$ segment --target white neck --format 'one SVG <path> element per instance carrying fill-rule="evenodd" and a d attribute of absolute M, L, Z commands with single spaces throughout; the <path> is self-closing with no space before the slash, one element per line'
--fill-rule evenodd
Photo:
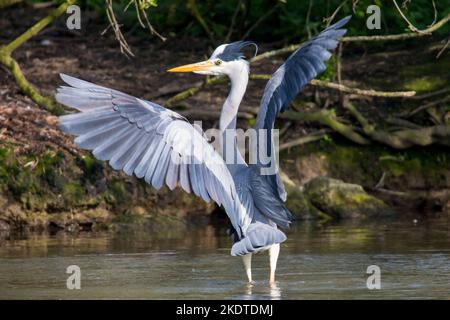
<path fill-rule="evenodd" d="M 239 62 L 233 70 L 228 76 L 231 81 L 231 88 L 229 94 L 224 103 L 222 109 L 220 120 L 220 129 L 222 132 L 227 129 L 236 129 L 236 119 L 239 107 L 246 90 L 248 82 L 249 76 L 249 70 L 247 62 Z"/>
<path fill-rule="evenodd" d="M 221 147 L 224 157 L 228 149 L 233 151 L 237 158 L 237 163 L 245 163 L 238 149 L 235 138 L 230 137 L 235 137 L 237 116 L 239 107 L 247 87 L 249 76 L 249 67 L 247 62 L 243 61 L 234 61 L 228 76 L 231 81 L 231 88 L 228 96 L 223 105 L 220 120 L 220 130 L 222 134 Z"/>

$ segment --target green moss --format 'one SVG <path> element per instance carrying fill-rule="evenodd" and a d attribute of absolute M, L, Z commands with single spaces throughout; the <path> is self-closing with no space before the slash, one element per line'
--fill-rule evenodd
<path fill-rule="evenodd" d="M 400 70 L 401 79 L 403 79 L 403 88 L 407 90 L 413 90 L 418 92 L 431 91 L 437 90 L 446 86 L 447 86 L 450 81 L 450 74 L 446 71 L 450 69 L 450 58 L 441 57 L 441 59 L 428 62 L 423 62 L 406 66 Z"/>
<path fill-rule="evenodd" d="M 109 204 L 113 205 L 117 208 L 127 205 L 131 200 L 132 196 L 129 191 L 125 187 L 125 183 L 123 179 L 119 178 L 113 178 L 108 185 L 108 190 L 105 194 L 105 198 Z"/>
<path fill-rule="evenodd" d="M 436 77 L 428 76 L 422 76 L 424 77 L 417 78 L 407 81 L 404 85 L 405 89 L 414 91 L 419 92 L 434 91 L 439 89 L 446 85 L 447 82 L 446 79 Z"/>
<path fill-rule="evenodd" d="M 76 206 L 82 204 L 86 196 L 86 192 L 84 188 L 80 185 L 76 183 L 68 183 L 63 186 L 63 188 L 62 192 L 64 199 L 64 203 L 65 201 L 66 205 L 72 207 L 72 206 Z"/>
<path fill-rule="evenodd" d="M 39 190 L 36 176 L 31 173 L 30 168 L 20 164 L 20 163 L 11 150 L 2 148 L 0 154 L 0 181 L 4 191 L 12 196 L 16 200 L 22 202 L 24 198 L 24 194 L 30 193 L 35 193 Z"/>
<path fill-rule="evenodd" d="M 326 221 L 332 219 L 332 217 L 315 207 L 311 202 L 305 195 L 305 194 L 295 187 L 291 187 L 287 187 L 288 196 L 286 204 L 288 209 L 292 212 L 297 220 L 322 220 Z"/>
<path fill-rule="evenodd" d="M 340 180 L 333 179 L 326 177 L 319 177 L 312 180 L 305 185 L 305 192 L 306 196 L 313 205 L 322 211 L 337 218 L 370 217 L 381 215 L 390 214 L 391 212 L 384 202 L 368 194 L 358 185 L 346 183 Z"/>
<path fill-rule="evenodd" d="M 353 183 L 372 188 L 379 182 L 382 175 L 386 174 L 385 186 L 400 189 L 407 187 L 420 185 L 424 188 L 448 188 L 450 184 L 450 150 L 436 147 L 419 148 L 397 151 L 381 145 L 361 146 L 349 144 L 344 141 L 319 141 L 321 142 L 308 144 L 299 148 L 291 149 L 289 154 L 283 153 L 280 159 L 305 158 L 314 157 L 320 159 L 321 165 L 329 176 Z"/>
<path fill-rule="evenodd" d="M 92 156 L 88 154 L 87 154 L 78 159 L 79 164 L 85 175 L 88 179 L 90 182 L 94 182 L 102 175 L 103 169 L 103 163 Z"/>

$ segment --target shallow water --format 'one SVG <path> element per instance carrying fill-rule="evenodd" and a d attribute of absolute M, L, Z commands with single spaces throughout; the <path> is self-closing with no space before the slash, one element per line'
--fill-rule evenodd
<path fill-rule="evenodd" d="M 114 232 L 69 234 L 61 233 L 53 235 L 33 233 L 0 239 L 0 299 L 114 299 L 119 298 L 134 299 L 339 299 L 450 298 L 450 226 L 449 217 L 427 220 L 415 222 L 411 220 L 358 223 L 354 222 L 324 225 L 301 223 L 294 224 L 288 232 L 288 239 L 282 246 L 277 273 L 277 285 L 270 287 L 268 283 L 268 255 L 264 253 L 255 256 L 253 262 L 254 284 L 247 285 L 241 259 L 229 256 L 231 242 L 224 229 L 205 224 L 168 226 L 155 228 L 139 227 L 126 227 Z M 70 265 L 78 265 L 81 270 L 81 290 L 68 290 L 66 286 L 66 268 Z M 366 285 L 369 265 L 378 265 L 381 271 L 381 290 L 369 290 Z"/>

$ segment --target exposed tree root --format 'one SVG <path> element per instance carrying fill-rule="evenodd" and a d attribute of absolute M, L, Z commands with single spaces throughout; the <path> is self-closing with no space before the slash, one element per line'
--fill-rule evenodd
<path fill-rule="evenodd" d="M 393 148 L 398 149 L 405 149 L 417 145 L 422 146 L 426 146 L 434 144 L 437 144 L 445 146 L 450 146 L 450 125 L 439 125 L 421 128 L 411 129 L 407 129 L 391 132 L 377 129 L 375 126 L 371 125 L 368 121 L 351 103 L 347 103 L 344 107 L 349 111 L 360 124 L 365 135 L 371 139 L 380 143 L 388 145 Z"/>

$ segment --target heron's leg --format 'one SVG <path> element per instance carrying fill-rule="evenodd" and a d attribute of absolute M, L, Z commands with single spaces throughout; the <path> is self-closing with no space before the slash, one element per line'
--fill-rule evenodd
<path fill-rule="evenodd" d="M 242 256 L 245 269 L 248 279 L 249 283 L 252 282 L 252 278 L 251 265 L 252 254 L 250 253 Z"/>
<path fill-rule="evenodd" d="M 278 243 L 273 245 L 269 248 L 270 266 L 270 277 L 269 279 L 270 283 L 274 283 L 275 281 L 275 274 L 277 262 L 280 250 L 280 244 Z"/>

